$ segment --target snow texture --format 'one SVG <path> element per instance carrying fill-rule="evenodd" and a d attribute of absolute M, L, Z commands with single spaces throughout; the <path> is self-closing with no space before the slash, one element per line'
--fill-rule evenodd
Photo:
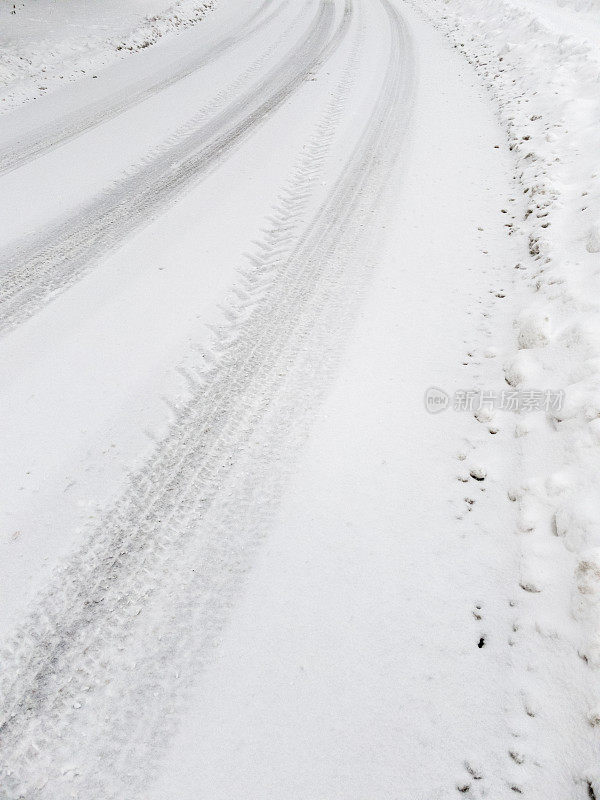
<path fill-rule="evenodd" d="M 596 0 L 523 0 L 443 0 L 416 0 L 416 5 L 443 31 L 479 72 L 495 102 L 514 157 L 515 179 L 526 204 L 524 215 L 510 223 L 528 239 L 529 261 L 517 265 L 531 297 L 514 319 L 514 351 L 505 353 L 505 374 L 508 384 L 529 390 L 548 385 L 566 394 L 562 409 L 533 415 L 514 426 L 522 447 L 519 487 L 515 494 L 521 513 L 523 589 L 533 593 L 521 622 L 545 639 L 546 674 L 555 676 L 537 688 L 547 708 L 560 696 L 571 696 L 580 720 L 574 735 L 583 746 L 573 766 L 573 779 L 593 796 L 600 796 L 600 774 L 597 765 L 598 733 L 592 727 L 600 701 L 599 651 L 600 627 L 598 548 L 600 541 L 598 490 L 600 483 L 600 277 L 600 173 L 597 166 L 600 149 L 600 7 Z"/>

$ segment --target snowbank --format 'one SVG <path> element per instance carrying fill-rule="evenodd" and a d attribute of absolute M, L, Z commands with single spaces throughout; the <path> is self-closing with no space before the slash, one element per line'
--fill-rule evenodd
<path fill-rule="evenodd" d="M 528 241 L 529 259 L 518 267 L 530 290 L 530 303 L 515 320 L 514 352 L 503 353 L 507 383 L 527 390 L 548 386 L 566 393 L 562 408 L 515 421 L 515 435 L 521 437 L 523 472 L 518 489 L 510 491 L 520 506 L 523 589 L 535 594 L 528 599 L 533 628 L 547 632 L 550 619 L 557 650 L 570 650 L 572 662 L 587 663 L 589 681 L 582 713 L 591 732 L 600 704 L 600 506 L 600 305 L 600 30 L 599 0 L 520 0 L 415 0 L 415 5 L 440 27 L 476 68 L 496 100 L 515 160 L 516 177 L 526 199 L 526 212 L 516 225 Z M 600 797 L 599 773 L 580 772 L 579 780 L 589 785 L 590 796 Z"/>

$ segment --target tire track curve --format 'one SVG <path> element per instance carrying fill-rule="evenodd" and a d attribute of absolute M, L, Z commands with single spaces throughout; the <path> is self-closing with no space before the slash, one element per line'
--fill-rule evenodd
<path fill-rule="evenodd" d="M 281 61 L 267 72 L 266 76 L 204 124 L 187 130 L 150 162 L 143 163 L 68 220 L 50 228 L 36 241 L 17 244 L 0 254 L 4 272 L 0 279 L 0 334 L 5 333 L 34 314 L 42 306 L 77 280 L 96 262 L 118 247 L 123 240 L 137 229 L 146 225 L 179 195 L 211 170 L 239 143 L 250 136 L 253 130 L 272 115 L 332 53 L 342 39 L 349 22 L 349 14 L 345 16 L 330 39 L 334 13 L 334 0 L 321 0 L 317 13 L 301 39 Z M 256 70 L 263 62 L 259 59 L 251 70 Z"/>
<path fill-rule="evenodd" d="M 178 412 L 173 428 L 143 469 L 131 478 L 131 487 L 93 533 L 88 544 L 62 569 L 35 614 L 3 656 L 2 698 L 4 711 L 0 723 L 1 776 L 10 788 L 6 798 L 55 797 L 42 775 L 62 776 L 54 780 L 71 781 L 72 797 L 123 798 L 122 786 L 96 786 L 80 765 L 67 766 L 72 736 L 100 759 L 111 758 L 116 772 L 137 792 L 134 763 L 140 757 L 127 736 L 133 729 L 170 731 L 181 669 L 188 665 L 188 681 L 205 658 L 238 592 L 260 534 L 262 515 L 272 503 L 269 483 L 290 440 L 290 429 L 305 424 L 306 408 L 315 403 L 354 313 L 360 288 L 369 278 L 369 256 L 374 240 L 373 213 L 383 199 L 393 165 L 397 161 L 410 108 L 413 82 L 410 40 L 400 15 L 386 0 L 373 0 L 384 6 L 390 30 L 390 58 L 372 114 L 337 183 L 309 223 L 294 231 L 319 175 L 328 131 L 341 111 L 334 107 L 307 153 L 297 179 L 280 200 L 265 240 L 259 243 L 237 293 L 241 306 L 218 334 L 210 366 L 200 380 L 190 374 L 190 399 Z M 109 732 L 92 741 L 85 722 L 94 719 Z M 44 765 L 40 774 L 32 768 L 37 759 Z"/>
<path fill-rule="evenodd" d="M 9 143 L 0 149 L 0 175 L 10 172 L 139 104 L 150 97 L 164 90 L 218 59 L 245 39 L 253 35 L 259 28 L 267 25 L 280 14 L 290 1 L 282 0 L 276 8 L 262 20 L 260 19 L 274 0 L 265 0 L 262 4 L 238 30 L 219 41 L 206 52 L 182 59 L 175 65 L 172 73 L 145 80 L 114 93 L 108 98 L 62 116 L 60 121 L 41 126 L 28 133 L 26 137 Z"/>

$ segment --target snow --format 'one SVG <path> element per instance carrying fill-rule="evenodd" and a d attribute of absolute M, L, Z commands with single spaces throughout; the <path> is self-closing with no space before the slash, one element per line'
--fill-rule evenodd
<path fill-rule="evenodd" d="M 163 0 L 129 0 L 125 3 L 110 0 L 99 3 L 92 0 L 71 0 L 67 3 L 58 3 L 51 0 L 18 0 L 0 5 L 0 111 L 5 111 L 53 91 L 63 82 L 99 77 L 96 73 L 118 58 L 121 52 L 132 52 L 151 46 L 166 34 L 199 22 L 214 4 L 205 0 L 180 0 L 166 9 Z"/>
<path fill-rule="evenodd" d="M 576 800 L 600 796 L 597 760 L 600 711 L 600 535 L 598 494 L 600 425 L 600 192 L 598 188 L 600 43 L 597 0 L 240 0 L 112 3 L 25 1 L 0 8 L 0 80 L 3 84 L 0 141 L 0 363 L 2 460 L 0 464 L 0 772 L 3 798 L 274 800 L 446 800 L 453 797 Z"/>
<path fill-rule="evenodd" d="M 554 647 L 549 649 L 547 671 L 560 675 L 561 686 L 548 693 L 547 703 L 556 692 L 572 696 L 581 720 L 576 737 L 583 749 L 573 766 L 574 780 L 600 794 L 593 753 L 598 739 L 587 723 L 598 703 L 597 654 L 598 608 L 594 599 L 594 548 L 598 544 L 596 495 L 599 470 L 597 428 L 599 375 L 598 346 L 599 337 L 597 223 L 600 213 L 597 173 L 600 126 L 598 45 L 600 34 L 596 3 L 555 3 L 538 0 L 474 3 L 468 0 L 424 1 L 417 4 L 447 33 L 478 70 L 490 89 L 516 159 L 516 173 L 529 206 L 517 226 L 528 236 L 533 265 L 528 267 L 531 298 L 524 309 L 515 315 L 516 346 L 522 349 L 506 357 L 506 381 L 525 387 L 539 386 L 541 381 L 565 392 L 563 407 L 544 419 L 531 419 L 516 430 L 522 441 L 520 506 L 523 530 L 528 537 L 523 547 L 524 584 L 540 593 L 531 609 L 531 625 L 544 637 L 551 627 Z M 585 664 L 583 697 L 576 680 L 564 680 L 565 673 L 578 675 L 581 658 Z M 564 724 L 558 714 L 555 725 Z"/>
<path fill-rule="evenodd" d="M 510 291 L 520 247 L 506 238 L 499 208 L 511 192 L 509 153 L 493 149 L 498 131 L 484 94 L 461 61 L 416 18 L 408 17 L 418 52 L 419 85 L 413 118 L 393 181 L 395 198 L 384 251 L 377 256 L 375 274 L 335 378 L 316 417 L 273 522 L 263 532 L 265 540 L 245 590 L 196 691 L 186 702 L 187 710 L 150 798 L 307 798 L 444 798 L 460 796 L 456 787 L 470 786 L 469 797 L 512 797 L 507 781 L 524 781 L 508 751 L 516 745 L 507 728 L 506 706 L 524 717 L 507 641 L 513 617 L 514 577 L 518 562 L 518 542 L 511 531 L 513 512 L 502 491 L 510 471 L 511 433 L 505 428 L 498 434 L 506 449 L 499 458 L 493 436 L 470 415 L 451 411 L 428 415 L 423 404 L 424 389 L 431 383 L 452 389 L 474 385 L 501 386 L 504 377 L 498 360 L 475 356 L 465 370 L 464 352 L 489 340 L 477 330 L 485 321 L 477 299 L 488 297 L 485 307 L 506 347 L 511 335 L 511 317 L 489 290 L 502 278 Z M 458 480 L 463 449 L 468 469 L 486 473 L 485 481 Z M 531 759 L 527 729 L 519 744 Z"/>
<path fill-rule="evenodd" d="M 206 346 L 206 326 L 221 322 L 220 304 L 226 303 L 233 281 L 245 260 L 243 255 L 268 213 L 272 194 L 279 190 L 290 163 L 306 136 L 312 119 L 303 120 L 312 94 L 285 114 L 290 132 L 286 146 L 278 144 L 278 130 L 269 129 L 255 136 L 250 153 L 242 147 L 220 170 L 191 192 L 93 271 L 5 339 L 0 357 L 3 414 L 2 429 L 5 452 L 12 455 L 1 463 L 3 550 L 0 562 L 8 571 L 1 582 L 8 588 L 0 610 L 3 627 L 18 618 L 16 611 L 39 591 L 58 558 L 74 547 L 86 527 L 121 490 L 126 473 L 144 461 L 153 444 L 165 434 L 173 415 L 170 405 L 186 397 L 187 382 L 177 369 Z M 142 125 L 151 117 L 153 102 L 150 111 L 144 107 L 129 114 L 85 134 L 64 151 L 58 150 L 4 177 L 8 240 L 21 224 L 43 227 L 48 215 L 68 217 L 68 212 L 122 167 L 121 154 L 109 160 L 113 141 L 135 124 Z M 46 204 L 70 157 L 84 158 L 88 151 L 106 154 L 106 167 L 99 157 L 90 173 L 73 171 L 68 174 L 69 192 L 65 202 Z M 161 143 L 163 128 L 162 119 L 123 151 L 127 157 L 137 156 L 150 137 Z M 202 86 L 176 86 L 183 103 L 194 91 L 202 108 Z M 277 143 L 279 154 L 266 177 L 260 167 Z M 15 196 L 30 207 L 28 219 L 22 206 L 11 209 L 10 199 Z M 254 59 L 253 39 L 243 47 L 248 59 Z M 260 40 L 263 48 L 269 45 L 269 29 Z M 218 227 L 204 223 L 216 217 L 221 221 Z M 159 316 L 154 312 L 158 301 L 165 307 Z M 255 188 L 261 183 L 261 202 Z M 194 110 L 185 105 L 187 116 Z M 220 80 L 227 87 L 227 75 Z"/>

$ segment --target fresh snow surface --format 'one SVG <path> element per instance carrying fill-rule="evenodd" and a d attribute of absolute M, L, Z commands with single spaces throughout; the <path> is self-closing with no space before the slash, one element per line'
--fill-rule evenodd
<path fill-rule="evenodd" d="M 25 0 L 0 8 L 0 81 L 4 82 L 0 136 L 0 645 L 0 799 L 11 800 L 446 800 L 457 798 L 576 800 L 600 799 L 600 455 L 600 187 L 600 26 L 597 0 L 248 0 L 104 3 Z M 548 408 L 476 405 L 481 395 L 561 398 Z"/>

